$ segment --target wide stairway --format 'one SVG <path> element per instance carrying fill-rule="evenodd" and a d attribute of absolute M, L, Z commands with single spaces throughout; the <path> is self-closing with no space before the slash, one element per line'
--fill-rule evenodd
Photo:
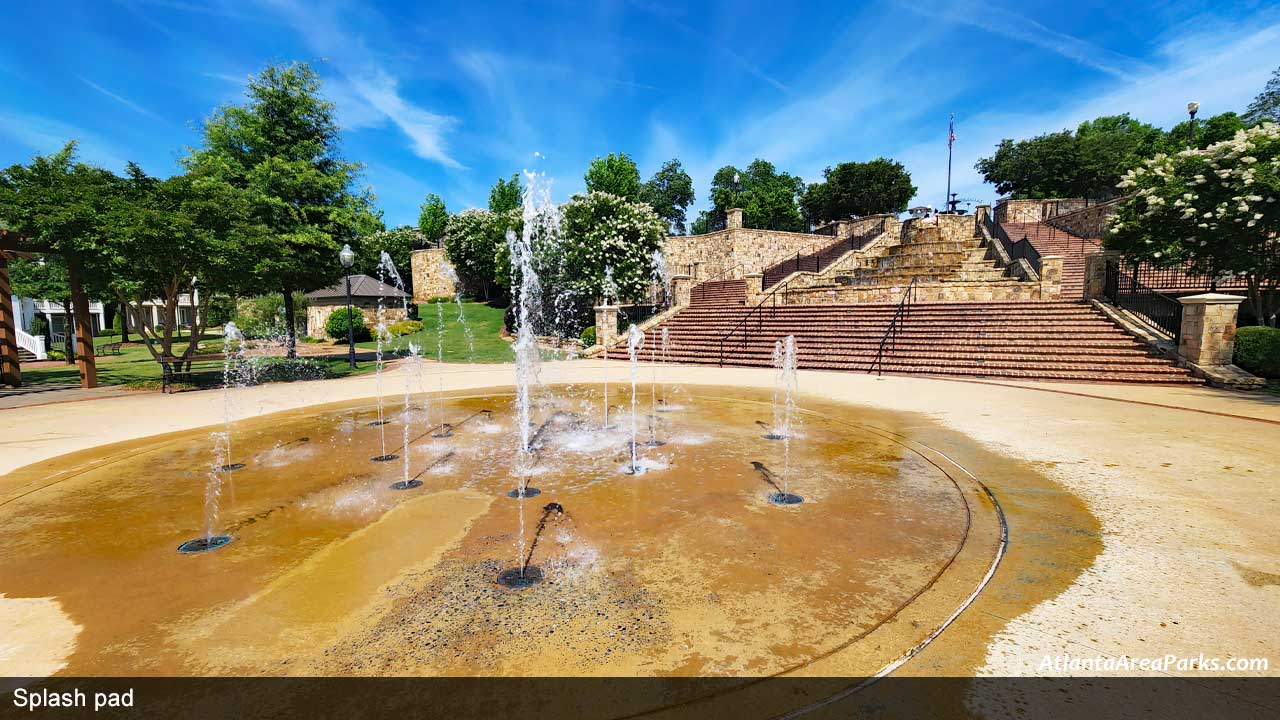
<path fill-rule="evenodd" d="M 882 372 L 1040 380 L 1161 383 L 1198 383 L 1186 370 L 1156 356 L 1089 305 L 1078 302 L 997 302 L 989 303 L 912 303 L 894 348 L 884 359 Z M 876 362 L 877 353 L 897 307 L 893 304 L 781 306 L 754 314 L 744 304 L 743 281 L 719 281 L 694 287 L 692 304 L 650 331 L 650 343 L 666 327 L 672 363 L 720 364 L 738 366 L 770 366 L 774 343 L 787 335 L 796 335 L 800 368 L 867 372 Z"/>
<path fill-rule="evenodd" d="M 1019 223 L 1007 222 L 1002 224 L 1010 240 L 1014 242 L 1026 237 L 1042 256 L 1061 256 L 1063 261 L 1061 298 L 1069 300 L 1076 300 L 1083 297 L 1085 273 L 1085 255 L 1100 250 L 1099 240 L 1080 237 L 1046 223 L 1038 222 Z"/>

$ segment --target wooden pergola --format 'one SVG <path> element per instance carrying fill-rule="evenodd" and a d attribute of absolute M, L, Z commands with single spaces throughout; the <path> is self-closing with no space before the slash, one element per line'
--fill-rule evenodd
<path fill-rule="evenodd" d="M 21 371 L 17 340 L 18 323 L 12 301 L 12 291 L 8 263 L 12 258 L 42 254 L 63 254 L 50 246 L 33 241 L 18 233 L 0 228 L 0 385 L 21 386 Z M 71 312 L 74 318 L 77 351 L 76 360 L 82 388 L 92 388 L 98 386 L 93 335 L 89 307 L 89 300 L 83 286 L 82 276 L 83 268 L 79 257 L 74 254 L 66 255 L 72 302 Z"/>

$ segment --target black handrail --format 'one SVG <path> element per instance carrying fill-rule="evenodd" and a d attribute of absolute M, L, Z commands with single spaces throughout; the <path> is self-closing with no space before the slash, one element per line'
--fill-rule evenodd
<path fill-rule="evenodd" d="M 1104 289 L 1104 296 L 1113 304 L 1139 316 L 1170 335 L 1175 343 L 1179 341 L 1182 321 L 1183 305 L 1174 298 L 1151 289 L 1139 281 L 1139 265 L 1133 266 L 1132 272 L 1121 272 L 1119 262 L 1107 262 Z"/>
<path fill-rule="evenodd" d="M 914 299 L 915 286 L 919 276 L 914 276 L 905 290 L 896 309 L 889 325 L 881 339 L 876 358 L 867 369 L 868 374 L 875 371 L 878 376 L 882 376 L 886 351 L 890 354 L 896 351 L 896 343 L 902 326 L 905 322 L 910 306 Z"/>
<path fill-rule="evenodd" d="M 764 270 L 762 276 L 762 289 L 769 287 L 795 272 L 806 270 L 816 273 L 820 272 L 831 264 L 840 256 L 847 252 L 862 249 L 874 239 L 885 232 L 885 219 L 881 218 L 877 224 L 861 233 L 819 246 L 815 243 L 804 249 L 796 252 L 794 258 L 789 258 L 773 265 Z"/>
<path fill-rule="evenodd" d="M 725 343 L 741 328 L 743 332 L 743 338 L 740 347 L 746 349 L 750 336 L 748 332 L 749 327 L 748 323 L 754 315 L 756 319 L 756 333 L 758 334 L 762 328 L 763 320 L 763 309 L 766 304 L 770 304 L 771 318 L 776 316 L 777 298 L 779 292 L 784 290 L 789 285 L 789 281 L 776 287 L 755 306 L 725 335 L 719 341 L 719 365 L 723 367 L 725 358 Z M 784 293 L 784 306 L 786 298 Z"/>

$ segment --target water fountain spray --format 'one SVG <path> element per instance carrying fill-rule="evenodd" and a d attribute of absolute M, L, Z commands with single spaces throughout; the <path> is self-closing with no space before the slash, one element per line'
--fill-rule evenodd
<path fill-rule="evenodd" d="M 414 343 L 410 342 L 408 346 L 409 355 L 402 364 L 402 371 L 404 375 L 404 391 L 402 415 L 402 479 L 392 484 L 391 488 L 397 490 L 406 490 L 421 486 L 422 482 L 416 478 L 410 478 L 410 422 L 411 382 L 415 376 L 420 378 L 421 372 L 421 359 L 418 346 Z"/>
<path fill-rule="evenodd" d="M 657 411 L 666 412 L 670 410 L 668 402 L 669 367 L 669 328 L 664 326 L 661 330 L 661 362 L 663 367 L 662 374 L 662 384 L 660 404 Z"/>
<path fill-rule="evenodd" d="M 384 397 L 382 377 L 384 366 L 384 346 L 389 337 L 385 304 L 385 292 L 384 287 L 389 273 L 393 275 L 398 282 L 399 278 L 389 254 L 383 250 L 378 267 L 378 278 L 380 282 L 379 298 L 376 313 L 375 339 L 376 357 L 375 371 L 377 404 L 377 419 L 370 424 L 379 428 L 381 449 L 381 454 L 370 459 L 375 462 L 384 462 L 396 459 L 397 455 L 387 453 L 385 427 L 387 421 L 384 415 Z"/>
<path fill-rule="evenodd" d="M 215 534 L 215 529 L 219 522 L 221 497 L 225 474 L 244 468 L 244 463 L 232 462 L 232 389 L 246 384 L 244 375 L 247 365 L 245 355 L 246 349 L 243 336 L 233 321 L 224 325 L 223 338 L 223 400 L 224 420 L 222 432 L 214 433 L 214 458 L 207 475 L 204 502 L 204 536 L 182 543 L 178 549 L 180 553 L 191 554 L 213 550 L 229 543 L 232 539 L 229 535 Z"/>
<path fill-rule="evenodd" d="M 650 412 L 648 417 L 649 425 L 649 439 L 644 443 L 650 447 L 658 447 L 666 444 L 657 438 L 657 425 L 658 421 L 657 410 L 657 358 L 658 342 L 650 342 L 650 363 L 651 375 L 650 398 Z"/>
<path fill-rule="evenodd" d="M 776 344 L 774 356 L 777 379 L 775 387 L 775 422 L 774 433 L 780 436 L 783 442 L 784 456 L 781 491 L 770 496 L 770 501 L 776 504 L 789 505 L 803 503 L 803 498 L 789 492 L 790 459 L 790 444 L 794 434 L 795 400 L 797 381 L 797 350 L 794 335 L 789 335 Z M 782 400 L 781 405 L 777 401 L 779 393 Z"/>
<path fill-rule="evenodd" d="M 628 350 L 631 374 L 631 421 L 630 462 L 624 472 L 634 475 L 640 474 L 644 471 L 638 461 L 637 438 L 637 388 L 639 352 L 644 343 L 644 335 L 635 324 L 629 326 L 628 337 Z"/>
<path fill-rule="evenodd" d="M 609 422 L 610 400 L 608 356 L 609 344 L 603 340 L 608 335 L 612 335 L 612 331 L 606 334 L 603 328 L 597 328 L 597 335 L 603 346 L 604 374 L 603 420 L 601 429 L 607 430 L 617 427 Z M 605 307 L 612 307 L 612 301 L 617 297 L 617 287 L 613 277 L 612 267 L 606 265 L 604 279 L 602 285 L 602 291 Z M 616 322 L 616 318 L 608 317 L 608 322 Z"/>
<path fill-rule="evenodd" d="M 535 237 L 542 232 L 550 236 L 541 239 L 553 242 L 558 232 L 558 219 L 555 207 L 551 201 L 549 184 L 540 180 L 542 176 L 526 170 L 526 185 L 523 195 L 523 228 L 519 235 L 509 228 L 506 234 L 512 274 L 511 286 L 516 292 L 516 340 L 513 345 L 516 369 L 516 391 L 515 404 L 518 445 L 514 466 L 518 486 L 507 494 L 518 500 L 519 527 L 518 542 L 518 577 L 526 579 L 524 560 L 525 554 L 524 500 L 541 492 L 527 483 L 535 459 L 531 447 L 530 388 L 537 380 L 539 354 L 536 338 L 536 324 L 541 308 L 541 288 L 533 254 Z"/>

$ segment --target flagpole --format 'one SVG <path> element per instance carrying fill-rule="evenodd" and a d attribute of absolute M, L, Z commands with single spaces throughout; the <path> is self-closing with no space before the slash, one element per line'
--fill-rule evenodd
<path fill-rule="evenodd" d="M 949 207 L 949 203 L 951 199 L 951 189 L 952 155 L 952 148 L 954 140 L 954 113 L 951 113 L 949 122 L 948 143 L 947 189 L 944 203 L 944 207 Z"/>

